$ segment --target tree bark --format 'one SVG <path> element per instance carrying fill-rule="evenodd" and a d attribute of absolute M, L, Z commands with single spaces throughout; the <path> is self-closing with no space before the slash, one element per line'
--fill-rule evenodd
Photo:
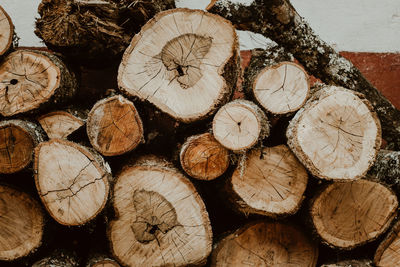
<path fill-rule="evenodd" d="M 120 267 L 120 265 L 113 259 L 112 258 L 105 255 L 92 255 L 88 258 L 90 259 L 87 261 L 86 267 Z"/>
<path fill-rule="evenodd" d="M 342 261 L 334 263 L 330 263 L 321 265 L 321 267 L 372 267 L 374 266 L 371 260 L 344 260 L 346 261 Z"/>
<path fill-rule="evenodd" d="M 52 106 L 57 105 L 57 106 L 70 100 L 76 92 L 78 85 L 74 73 L 68 70 L 65 64 L 57 57 L 49 52 L 41 51 L 19 50 L 8 55 L 4 60 L 0 66 L 0 114 L 6 117 L 39 109 L 43 110 Z"/>
<path fill-rule="evenodd" d="M 59 111 L 54 111 L 43 115 L 38 118 L 38 121 L 46 133 L 49 139 L 66 139 L 70 135 L 82 127 L 85 123 L 85 119 L 83 119 L 79 112 L 74 110 L 61 110 Z"/>
<path fill-rule="evenodd" d="M 273 218 L 291 215 L 297 212 L 304 197 L 303 195 L 307 185 L 308 175 L 305 169 L 286 145 L 280 145 L 275 147 L 262 149 L 255 149 L 247 153 L 244 166 L 238 165 L 227 185 L 226 190 L 234 207 L 245 214 L 259 214 L 268 216 Z"/>
<path fill-rule="evenodd" d="M 41 38 L 50 49 L 61 53 L 80 64 L 90 64 L 96 66 L 107 65 L 109 61 L 120 57 L 123 52 L 128 46 L 133 35 L 139 32 L 141 27 L 158 12 L 176 7 L 173 0 L 146 0 L 142 1 L 124 0 L 101 0 L 97 1 L 89 0 L 42 0 L 38 10 L 40 16 L 37 20 L 35 34 Z"/>
<path fill-rule="evenodd" d="M 382 123 L 383 135 L 384 139 L 388 142 L 388 148 L 396 150 L 400 149 L 400 111 L 395 108 L 360 72 L 350 61 L 339 55 L 336 51 L 317 36 L 310 27 L 296 11 L 288 0 L 275 0 L 271 1 L 261 0 L 254 0 L 249 5 L 239 4 L 229 1 L 212 1 L 208 8 L 210 12 L 220 15 L 231 21 L 238 30 L 247 30 L 261 34 L 273 40 L 286 49 L 304 66 L 309 73 L 320 79 L 327 84 L 333 84 L 351 89 L 364 94 L 374 107 L 377 112 Z"/>
<path fill-rule="evenodd" d="M 381 267 L 387 267 L 396 266 L 399 264 L 400 260 L 400 223 L 397 222 L 385 239 L 381 243 L 377 249 L 374 258 L 374 265 Z"/>
<path fill-rule="evenodd" d="M 37 190 L 42 201 L 47 210 L 54 219 L 61 224 L 71 226 L 84 224 L 96 217 L 103 209 L 108 199 L 109 189 L 110 168 L 100 156 L 84 147 L 68 141 L 59 139 L 53 139 L 49 141 L 41 143 L 35 150 L 35 179 Z"/>
<path fill-rule="evenodd" d="M 87 132 L 90 142 L 94 148 L 104 156 L 113 156 L 120 155 L 133 150 L 142 142 L 144 142 L 142 121 L 133 103 L 120 95 L 116 95 L 99 101 L 93 107 L 89 113 L 87 123 Z"/>
<path fill-rule="evenodd" d="M 215 114 L 212 125 L 213 135 L 218 142 L 225 147 L 235 152 L 242 152 L 251 148 L 258 142 L 269 136 L 270 130 L 270 126 L 267 117 L 260 107 L 248 100 L 239 99 L 228 103 L 225 105 Z"/>
<path fill-rule="evenodd" d="M 36 262 L 31 266 L 34 267 L 77 267 L 81 266 L 80 261 L 77 256 L 76 253 L 73 253 L 69 251 L 63 250 L 59 250 L 55 251 L 50 255 Z"/>
<path fill-rule="evenodd" d="M 34 148 L 41 142 L 44 141 L 43 131 L 39 126 L 32 122 L 21 120 L 7 120 L 0 122 L 0 173 L 8 174 L 17 172 L 27 167 L 32 162 Z"/>
<path fill-rule="evenodd" d="M 173 266 L 202 265 L 211 251 L 212 235 L 208 214 L 202 200 L 189 180 L 167 163 L 155 158 L 145 158 L 137 160 L 135 165 L 127 167 L 118 175 L 114 190 L 113 204 L 118 218 L 110 223 L 109 234 L 113 254 L 120 263 L 127 266 Z M 153 257 L 148 257 L 149 252 Z"/>
<path fill-rule="evenodd" d="M 295 112 L 303 106 L 309 96 L 310 87 L 308 75 L 300 65 L 292 62 L 293 60 L 292 56 L 279 47 L 271 47 L 266 50 L 252 50 L 252 56 L 249 66 L 245 69 L 244 78 L 244 87 L 249 96 L 269 113 L 277 116 Z"/>
<path fill-rule="evenodd" d="M 389 186 L 398 194 L 400 194 L 400 151 L 380 150 L 377 156 L 377 158 L 374 164 L 368 173 L 370 179 L 378 181 Z"/>
<path fill-rule="evenodd" d="M 5 10 L 0 6 L 0 58 L 4 55 L 12 48 L 14 33 L 14 26 L 11 20 L 11 19 Z"/>
<path fill-rule="evenodd" d="M 311 173 L 319 178 L 333 180 L 354 180 L 363 177 L 374 162 L 381 143 L 381 130 L 379 120 L 370 103 L 360 94 L 343 88 L 332 86 L 327 86 L 315 93 L 302 109 L 298 111 L 288 126 L 286 134 L 289 146 L 299 159 Z"/>
<path fill-rule="evenodd" d="M 296 227 L 291 225 L 278 222 L 269 222 L 261 221 L 248 224 L 226 237 L 216 244 L 211 257 L 211 267 L 219 267 L 242 266 L 244 265 L 265 267 L 270 266 L 302 266 L 313 267 L 317 265 L 318 251 L 318 247 L 302 232 Z"/>
<path fill-rule="evenodd" d="M 180 152 L 180 162 L 183 169 L 188 175 L 194 178 L 202 180 L 212 180 L 222 175 L 226 171 L 229 166 L 230 160 L 229 155 L 229 151 L 216 141 L 212 134 L 208 133 L 198 135 L 189 137 L 182 146 Z"/>
<path fill-rule="evenodd" d="M 200 10 L 176 9 L 159 13 L 143 27 L 140 33 L 133 38 L 131 44 L 125 52 L 119 69 L 118 80 L 119 87 L 127 94 L 149 102 L 175 119 L 185 122 L 191 122 L 205 118 L 214 113 L 218 107 L 228 101 L 236 84 L 239 71 L 238 52 L 238 42 L 235 30 L 230 22 L 220 17 Z"/>
<path fill-rule="evenodd" d="M 0 260 L 8 261 L 12 261 L 18 258 L 24 257 L 33 252 L 41 245 L 44 226 L 44 215 L 40 206 L 35 199 L 23 192 L 14 189 L 8 186 L 0 185 Z"/>
<path fill-rule="evenodd" d="M 389 189 L 378 183 L 361 179 L 356 181 L 343 183 L 334 183 L 329 185 L 314 198 L 311 205 L 311 217 L 315 228 L 325 244 L 342 249 L 352 249 L 374 240 L 387 230 L 395 216 L 398 206 L 398 202 L 395 194 Z"/>

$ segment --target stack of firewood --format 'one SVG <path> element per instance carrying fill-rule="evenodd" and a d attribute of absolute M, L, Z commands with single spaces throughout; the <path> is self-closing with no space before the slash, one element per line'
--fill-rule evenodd
<path fill-rule="evenodd" d="M 0 8 L 0 210 L 0 266 L 186 266 L 190 265 L 231 266 L 360 266 L 396 266 L 400 264 L 400 225 L 395 223 L 398 207 L 400 152 L 380 150 L 383 130 L 386 134 L 381 95 L 375 97 L 345 88 L 339 83 L 311 83 L 309 75 L 288 50 L 276 45 L 264 50 L 254 50 L 248 66 L 241 66 L 238 38 L 233 24 L 228 20 L 243 8 L 262 10 L 260 0 L 243 6 L 226 1 L 212 1 L 209 11 L 174 9 L 174 1 L 82 0 L 42 0 L 35 31 L 50 49 L 25 49 L 16 47 L 13 23 L 5 11 Z M 255 14 L 251 25 L 257 30 L 260 13 Z M 279 17 L 280 24 L 293 18 Z M 282 8 L 292 8 L 283 0 Z M 359 77 L 354 75 L 354 85 Z"/>

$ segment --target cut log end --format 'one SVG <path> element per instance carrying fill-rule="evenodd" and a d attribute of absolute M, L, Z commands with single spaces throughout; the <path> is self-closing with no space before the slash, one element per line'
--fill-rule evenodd
<path fill-rule="evenodd" d="M 346 260 L 334 263 L 324 264 L 321 265 L 321 267 L 372 267 L 374 266 L 371 260 L 363 259 L 365 260 Z M 390 265 L 393 266 L 395 265 Z"/>
<path fill-rule="evenodd" d="M 309 266 L 316 266 L 318 255 L 318 247 L 311 242 L 303 233 L 293 226 L 280 223 L 259 222 L 245 226 L 222 240 L 217 244 L 211 256 L 211 266 L 225 267 L 246 265 L 251 266 Z"/>
<path fill-rule="evenodd" d="M 397 266 L 400 261 L 400 223 L 397 222 L 389 234 L 378 247 L 374 257 L 374 262 L 376 266 L 383 267 L 388 267 Z"/>
<path fill-rule="evenodd" d="M 307 185 L 308 177 L 307 173 L 305 169 L 290 150 L 284 145 L 263 149 L 256 149 L 248 153 L 245 166 L 238 166 L 231 179 L 229 191 L 235 196 L 232 199 L 239 210 L 246 214 L 253 213 L 274 217 L 293 214 L 297 211 L 303 199 L 303 195 Z"/>
<path fill-rule="evenodd" d="M 82 127 L 86 123 L 82 119 L 77 117 L 70 113 L 65 111 L 56 111 L 44 115 L 38 118 L 38 123 L 39 122 L 49 138 L 52 139 L 57 138 L 64 139 L 68 137 L 72 133 Z"/>
<path fill-rule="evenodd" d="M 132 266 L 140 265 L 145 266 L 175 266 L 198 265 L 204 263 L 211 250 L 212 234 L 207 212 L 203 203 L 192 184 L 182 174 L 158 161 L 151 160 L 126 168 L 118 177 L 115 185 L 113 202 L 117 213 L 117 219 L 110 224 L 109 235 L 113 254 L 123 265 Z M 147 257 L 151 253 L 152 257 Z"/>
<path fill-rule="evenodd" d="M 90 257 L 86 265 L 84 266 L 89 267 L 120 267 L 120 265 L 113 259 L 104 255 L 94 255 Z"/>
<path fill-rule="evenodd" d="M 141 119 L 133 103 L 121 96 L 117 95 L 100 101 L 93 107 L 88 116 L 87 127 L 87 133 L 90 141 L 94 148 L 102 154 L 106 156 L 113 156 L 123 154 L 136 148 L 143 139 L 143 127 Z"/>
<path fill-rule="evenodd" d="M 351 249 L 371 241 L 375 239 L 387 229 L 395 216 L 398 205 L 397 199 L 394 193 L 382 185 L 377 183 L 365 180 L 358 180 L 345 183 L 334 183 L 330 185 L 314 199 L 311 209 L 311 215 L 316 231 L 322 238 L 329 245 L 343 249 Z"/>
<path fill-rule="evenodd" d="M 104 207 L 108 198 L 109 185 L 108 181 L 109 173 L 108 167 L 98 160 L 99 156 L 92 154 L 92 152 L 81 146 L 68 141 L 57 139 L 53 139 L 49 141 L 41 143 L 35 150 L 35 182 L 40 196 L 46 208 L 54 219 L 61 224 L 66 225 L 82 225 L 94 218 Z"/>
<path fill-rule="evenodd" d="M 39 204 L 32 198 L 26 194 L 6 186 L 0 186 L 0 260 L 11 261 L 21 257 L 26 256 L 37 249 L 40 246 L 42 239 L 44 224 L 44 219 L 42 211 Z"/>
<path fill-rule="evenodd" d="M 235 83 L 237 75 L 231 75 L 238 72 L 237 64 L 230 64 L 237 61 L 238 42 L 235 31 L 230 22 L 217 16 L 198 10 L 176 9 L 174 10 L 161 12 L 144 26 L 141 32 L 133 38 L 131 44 L 126 51 L 119 69 L 118 84 L 124 91 L 130 95 L 138 96 L 140 99 L 149 101 L 164 112 L 176 119 L 187 122 L 198 120 L 203 118 L 214 112 L 218 106 L 226 102 L 232 91 L 231 85 Z M 234 81 L 226 80 L 228 77 Z M 227 65 L 230 69 L 226 70 Z"/>
<path fill-rule="evenodd" d="M 255 145 L 257 141 L 261 140 L 269 135 L 269 124 L 266 115 L 258 106 L 251 102 L 246 100 L 235 100 L 223 106 L 216 114 L 213 120 L 213 134 L 216 140 L 225 147 L 233 151 L 242 151 L 250 148 Z"/>
<path fill-rule="evenodd" d="M 363 177 L 374 162 L 381 143 L 381 130 L 379 120 L 370 103 L 361 95 L 340 87 L 330 86 L 318 91 L 296 115 L 290 123 L 287 132 L 288 144 L 299 159 L 313 175 L 323 179 L 352 180 Z"/>
<path fill-rule="evenodd" d="M 4 55 L 7 51 L 11 48 L 13 39 L 14 31 L 14 27 L 10 17 L 9 16 L 4 9 L 0 6 L 0 56 Z"/>
<path fill-rule="evenodd" d="M 296 111 L 302 107 L 308 98 L 310 88 L 307 74 L 301 66 L 295 63 L 289 62 L 282 62 L 278 64 L 264 69 L 257 76 L 253 84 L 253 94 L 257 102 L 269 112 L 273 114 L 284 114 Z"/>
<path fill-rule="evenodd" d="M 187 174 L 194 178 L 202 180 L 212 180 L 222 175 L 227 169 L 229 165 L 229 151 L 224 147 L 220 145 L 210 133 L 206 133 L 200 135 L 189 137 L 183 145 L 180 152 L 180 159 L 181 165 Z"/>

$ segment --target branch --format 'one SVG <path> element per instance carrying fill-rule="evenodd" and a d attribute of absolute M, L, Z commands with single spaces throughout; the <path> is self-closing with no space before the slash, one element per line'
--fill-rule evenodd
<path fill-rule="evenodd" d="M 363 93 L 366 97 L 373 105 L 381 121 L 383 134 L 384 139 L 388 142 L 388 148 L 397 150 L 400 149 L 400 111 L 395 108 L 360 72 L 352 63 L 340 55 L 331 47 L 317 36 L 310 27 L 296 11 L 288 0 L 255 0 L 250 4 L 243 5 L 227 0 L 221 0 L 217 1 L 213 0 L 207 8 L 209 12 L 215 13 L 224 17 L 232 22 L 237 29 L 250 31 L 261 34 L 273 40 L 282 46 L 289 52 L 313 75 L 328 84 L 333 84 L 341 86 Z"/>

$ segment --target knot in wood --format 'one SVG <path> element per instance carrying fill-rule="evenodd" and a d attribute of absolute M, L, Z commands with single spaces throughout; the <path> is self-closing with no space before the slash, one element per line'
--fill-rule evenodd
<path fill-rule="evenodd" d="M 174 38 L 168 42 L 166 44 L 162 49 L 160 57 L 163 63 L 169 72 L 169 78 L 172 82 L 176 78 L 182 88 L 185 89 L 192 87 L 201 79 L 202 75 L 200 65 L 212 46 L 212 37 L 207 37 L 191 33 L 187 33 Z"/>
<path fill-rule="evenodd" d="M 177 215 L 175 209 L 170 202 L 157 192 L 142 190 L 134 191 L 133 202 L 136 212 L 136 219 L 131 226 L 131 228 L 137 240 L 142 243 L 147 243 L 156 239 L 160 233 L 164 235 L 174 227 L 180 225 L 177 220 Z"/>

